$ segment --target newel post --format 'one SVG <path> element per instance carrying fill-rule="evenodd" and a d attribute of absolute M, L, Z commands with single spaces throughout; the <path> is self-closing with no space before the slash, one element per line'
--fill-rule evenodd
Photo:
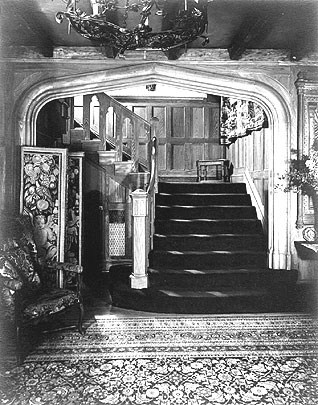
<path fill-rule="evenodd" d="M 148 252 L 147 245 L 147 227 L 148 195 L 145 191 L 138 189 L 131 193 L 132 203 L 133 229 L 133 272 L 130 277 L 131 281 L 131 288 L 138 289 L 148 288 L 148 280 L 147 269 L 148 265 L 147 256 Z"/>

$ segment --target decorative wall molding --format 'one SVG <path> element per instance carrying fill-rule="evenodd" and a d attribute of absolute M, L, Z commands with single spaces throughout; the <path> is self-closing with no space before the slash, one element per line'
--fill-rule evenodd
<path fill-rule="evenodd" d="M 65 58 L 105 59 L 106 57 L 104 50 L 100 47 L 55 47 L 53 51 L 53 57 L 58 59 Z M 280 49 L 248 49 L 243 52 L 240 58 L 241 61 L 269 61 L 273 62 L 284 61 L 290 61 L 290 53 L 288 50 Z M 177 59 L 183 61 L 195 60 L 216 61 L 231 61 L 228 49 L 196 49 L 190 48 Z M 164 52 L 160 50 L 145 49 L 143 50 L 125 51 L 125 55 L 120 57 L 125 60 L 140 60 L 157 61 L 168 60 L 168 58 Z"/>

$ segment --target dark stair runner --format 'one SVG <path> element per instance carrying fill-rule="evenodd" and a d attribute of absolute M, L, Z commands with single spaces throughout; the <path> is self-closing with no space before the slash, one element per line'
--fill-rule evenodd
<path fill-rule="evenodd" d="M 180 313 L 231 313 L 284 311 L 293 310 L 291 305 L 293 289 L 297 278 L 297 271 L 268 270 L 267 265 L 267 248 L 261 223 L 257 218 L 256 211 L 252 204 L 244 183 L 159 183 L 159 189 L 156 198 L 155 221 L 155 231 L 152 250 L 149 255 L 149 288 L 144 290 L 131 290 L 127 281 L 131 268 L 127 267 L 115 267 L 111 269 L 112 293 L 114 305 L 145 311 Z"/>

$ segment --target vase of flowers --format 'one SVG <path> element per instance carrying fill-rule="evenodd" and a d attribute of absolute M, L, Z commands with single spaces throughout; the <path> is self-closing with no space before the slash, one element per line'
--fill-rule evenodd
<path fill-rule="evenodd" d="M 308 155 L 303 155 L 299 158 L 291 160 L 289 170 L 287 173 L 279 177 L 280 180 L 286 181 L 282 189 L 286 192 L 292 191 L 295 192 L 310 196 L 313 202 L 314 216 L 314 234 L 312 238 L 316 241 L 318 240 L 318 130 Z"/>

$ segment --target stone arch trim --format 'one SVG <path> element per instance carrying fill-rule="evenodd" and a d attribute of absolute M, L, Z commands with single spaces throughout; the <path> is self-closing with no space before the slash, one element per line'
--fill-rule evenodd
<path fill-rule="evenodd" d="M 120 67 L 102 71 L 40 81 L 25 91 L 15 109 L 15 120 L 21 144 L 31 145 L 35 143 L 35 124 L 38 113 L 45 103 L 54 99 L 74 96 L 79 94 L 105 92 L 115 89 L 119 89 L 131 84 L 164 83 L 180 88 L 199 91 L 219 95 L 249 99 L 258 103 L 264 108 L 269 118 L 271 131 L 269 152 L 271 157 L 270 161 L 269 196 L 268 212 L 269 220 L 268 240 L 269 250 L 269 268 L 286 269 L 290 268 L 290 241 L 289 194 L 274 193 L 274 173 L 281 173 L 286 170 L 290 148 L 292 111 L 289 94 L 285 88 L 276 81 L 265 74 L 255 74 L 249 78 L 242 77 L 234 71 L 230 74 L 222 74 L 218 72 L 199 71 L 197 68 L 185 67 L 169 64 L 152 62 L 142 64 Z"/>

